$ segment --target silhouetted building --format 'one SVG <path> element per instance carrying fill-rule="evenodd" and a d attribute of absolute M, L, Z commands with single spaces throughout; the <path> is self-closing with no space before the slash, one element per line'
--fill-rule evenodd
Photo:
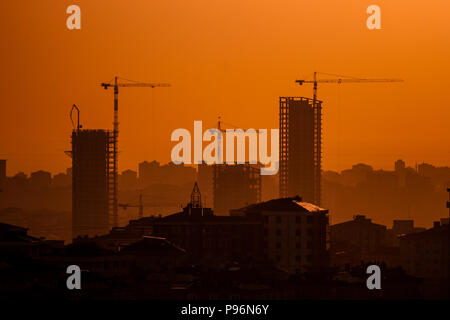
<path fill-rule="evenodd" d="M 126 244 L 136 242 L 140 236 L 149 236 L 162 237 L 179 247 L 185 249 L 192 262 L 198 264 L 206 266 L 217 266 L 222 263 L 235 261 L 246 262 L 253 261 L 265 266 L 273 265 L 289 273 L 303 273 L 309 271 L 319 271 L 328 266 L 329 261 L 326 244 L 327 240 L 328 211 L 312 204 L 301 201 L 300 197 L 276 199 L 255 204 L 231 211 L 231 216 L 216 216 L 210 208 L 203 207 L 199 187 L 195 184 L 191 197 L 191 201 L 181 212 L 164 217 L 147 217 L 131 221 L 125 228 L 116 228 L 108 235 L 95 238 L 101 246 L 116 250 Z"/>
<path fill-rule="evenodd" d="M 32 188 L 37 188 L 35 189 L 42 188 L 46 188 L 50 187 L 51 183 L 51 174 L 52 173 L 40 170 L 39 171 L 33 172 L 31 173 L 30 178 L 30 184 Z"/>
<path fill-rule="evenodd" d="M 394 166 L 395 168 L 395 172 L 397 175 L 398 180 L 398 184 L 403 187 L 404 185 L 405 187 L 407 171 L 406 168 L 406 163 L 402 160 L 400 159 L 396 161 Z"/>
<path fill-rule="evenodd" d="M 415 229 L 414 226 L 414 221 L 412 220 L 393 220 L 393 225 L 392 230 L 397 234 L 406 234 L 413 233 Z"/>
<path fill-rule="evenodd" d="M 418 169 L 417 170 L 419 175 L 425 177 L 429 178 L 432 184 L 441 189 L 445 190 L 450 184 L 450 167 L 436 167 L 430 164 L 423 163 L 418 165 Z"/>
<path fill-rule="evenodd" d="M 119 252 L 123 248 L 131 244 L 142 240 L 144 235 L 150 235 L 150 233 L 134 232 L 130 228 L 122 227 L 114 227 L 108 234 L 97 236 L 90 238 L 86 237 L 78 237 L 73 239 L 73 243 L 76 244 L 76 243 L 90 241 L 95 243 L 98 247 L 112 251 Z"/>
<path fill-rule="evenodd" d="M 26 189 L 28 185 L 28 179 L 27 175 L 23 172 L 19 172 L 16 174 L 11 178 L 10 177 L 10 181 L 9 185 L 11 186 L 12 189 L 18 190 L 17 191 Z"/>
<path fill-rule="evenodd" d="M 137 172 L 132 170 L 124 170 L 119 176 L 119 184 L 120 190 L 126 190 L 135 189 L 138 187 L 138 183 Z"/>
<path fill-rule="evenodd" d="M 13 225 L 2 223 L 0 223 L 0 255 L 3 257 L 26 257 L 28 258 L 39 255 L 39 247 L 41 243 L 40 239 L 33 237 L 28 235 L 28 229 Z"/>
<path fill-rule="evenodd" d="M 4 183 L 6 179 L 6 160 L 2 159 L 0 159 L 0 188 L 3 182 Z"/>
<path fill-rule="evenodd" d="M 261 222 L 257 219 L 253 219 L 245 217 L 215 216 L 211 208 L 206 208 L 201 205 L 201 194 L 196 183 L 191 195 L 191 202 L 180 212 L 165 217 L 155 218 L 144 218 L 139 220 L 131 221 L 128 229 L 159 237 L 163 237 L 181 248 L 185 249 L 191 258 L 196 262 L 213 265 L 218 261 L 227 261 L 231 259 L 256 259 L 262 257 L 263 252 L 262 233 Z"/>
<path fill-rule="evenodd" d="M 72 224 L 73 238 L 86 235 L 91 236 L 106 234 L 109 230 L 112 224 L 110 218 L 113 207 L 114 174 L 113 169 L 113 153 L 112 149 L 114 136 L 111 132 L 103 130 L 74 130 L 72 134 L 72 166 L 73 170 L 72 179 Z"/>
<path fill-rule="evenodd" d="M 70 187 L 71 185 L 72 179 L 72 175 L 67 173 L 59 173 L 53 176 L 52 182 L 52 186 L 55 187 Z"/>
<path fill-rule="evenodd" d="M 104 279 L 110 277 L 124 277 L 130 273 L 134 264 L 135 257 L 124 254 L 119 254 L 113 251 L 102 248 L 88 238 L 83 241 L 78 241 L 64 247 L 64 250 L 59 254 L 46 256 L 40 259 L 48 265 L 56 267 L 60 270 L 66 270 L 69 265 L 74 264 L 78 265 L 83 272 L 83 277 L 97 276 L 101 278 L 102 285 L 105 285 Z M 96 287 L 97 284 L 86 279 L 83 280 L 82 285 L 83 290 L 89 291 L 89 287 Z"/>
<path fill-rule="evenodd" d="M 403 268 L 411 275 L 428 279 L 448 279 L 449 275 L 449 224 L 443 225 L 435 221 L 434 227 L 422 232 L 406 235 L 400 239 L 400 246 Z"/>
<path fill-rule="evenodd" d="M 393 220 L 393 224 L 392 228 L 387 230 L 387 238 L 386 240 L 388 245 L 396 247 L 398 247 L 400 243 L 399 240 L 402 236 L 409 234 L 425 231 L 427 229 L 423 228 L 418 228 L 414 226 L 414 220 Z"/>
<path fill-rule="evenodd" d="M 203 198 L 203 202 L 204 206 L 209 207 L 213 207 L 213 189 L 214 169 L 214 165 L 208 165 L 203 163 L 198 165 L 198 184 L 202 192 Z"/>
<path fill-rule="evenodd" d="M 151 184 L 154 184 L 161 183 L 161 178 L 159 173 L 158 170 L 160 166 L 159 162 L 155 161 L 149 162 L 146 161 L 139 163 L 138 167 L 139 169 L 139 181 L 142 187 L 143 186 L 147 186 Z"/>
<path fill-rule="evenodd" d="M 395 170 L 396 172 L 400 172 L 406 168 L 406 163 L 402 160 L 400 159 L 395 162 Z"/>
<path fill-rule="evenodd" d="M 378 248 L 386 245 L 386 226 L 374 223 L 364 215 L 355 215 L 353 220 L 333 225 L 330 228 L 331 233 L 330 235 L 332 248 L 337 251 L 348 250 L 356 251 L 362 254 L 373 251 Z"/>
<path fill-rule="evenodd" d="M 137 268 L 147 272 L 152 271 L 167 272 L 181 265 L 187 259 L 187 254 L 185 250 L 176 246 L 165 238 L 149 236 L 144 236 L 142 239 L 123 248 L 119 253 L 124 256 L 131 255 L 134 259 L 134 266 Z"/>
<path fill-rule="evenodd" d="M 149 162 L 145 161 L 140 163 L 139 164 L 139 182 L 142 187 L 146 187 L 151 185 L 160 184 L 167 184 L 176 185 L 191 184 L 195 182 L 197 177 L 197 173 L 194 167 L 185 166 L 184 164 L 176 165 L 171 162 L 167 164 L 161 166 L 159 162 L 155 161 Z"/>
<path fill-rule="evenodd" d="M 55 247 L 64 247 L 64 241 L 57 241 L 41 239 L 28 235 L 28 229 L 10 224 L 0 223 L 0 261 L 4 259 L 13 259 L 22 258 L 20 259 L 35 258 L 47 254 Z"/>
<path fill-rule="evenodd" d="M 450 167 L 436 167 L 425 164 L 419 165 L 419 172 L 412 168 L 407 166 L 400 160 L 396 164 L 397 171 L 374 170 L 366 164 L 356 164 L 349 170 L 343 170 L 340 174 L 336 172 L 326 172 L 323 176 L 323 205 L 333 211 L 333 217 L 344 217 L 350 212 L 362 211 L 386 225 L 391 222 L 392 217 L 403 219 L 414 217 L 415 222 L 420 225 L 425 225 L 429 223 L 430 219 L 435 220 L 448 214 L 446 210 L 440 203 L 447 197 L 445 190 L 450 182 Z"/>
<path fill-rule="evenodd" d="M 231 209 L 237 209 L 247 205 L 259 202 L 261 199 L 261 181 L 260 168 L 252 166 L 248 164 L 240 164 L 232 165 L 223 164 L 214 166 L 214 178 L 213 182 L 214 192 L 214 213 L 221 215 L 227 215 Z"/>
<path fill-rule="evenodd" d="M 310 203 L 304 202 L 298 197 L 276 199 L 252 205 L 236 210 L 231 211 L 233 216 L 244 216 L 250 218 L 257 218 L 261 220 L 262 225 L 264 232 L 264 243 L 265 253 L 268 259 L 276 266 L 290 273 L 301 273 L 309 271 L 319 271 L 328 266 L 329 261 L 326 244 L 327 238 L 328 216 L 328 210 L 319 207 Z"/>
<path fill-rule="evenodd" d="M 312 99 L 300 97 L 280 97 L 280 140 L 279 144 L 280 150 L 280 166 L 279 173 L 280 197 L 300 195 L 304 200 L 315 204 L 320 205 L 321 193 L 321 101 L 317 101 L 314 107 Z"/>
<path fill-rule="evenodd" d="M 370 166 L 365 164 L 360 163 L 358 164 L 354 165 L 353 164 L 352 169 L 344 170 L 341 173 L 342 179 L 342 183 L 347 186 L 355 186 L 364 181 L 367 180 L 368 175 L 372 173 L 374 169 Z"/>
<path fill-rule="evenodd" d="M 268 201 L 270 200 L 279 198 L 279 178 L 278 174 L 273 174 L 275 175 L 262 175 L 261 178 L 261 201 Z"/>

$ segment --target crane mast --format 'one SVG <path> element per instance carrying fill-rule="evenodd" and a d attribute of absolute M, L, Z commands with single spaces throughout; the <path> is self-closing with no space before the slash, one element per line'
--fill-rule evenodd
<path fill-rule="evenodd" d="M 142 218 L 143 218 L 143 209 L 144 207 L 142 199 L 142 193 L 140 193 L 139 196 L 139 200 L 138 204 L 134 204 L 124 203 L 125 204 L 120 203 L 117 205 L 125 210 L 129 207 L 134 207 L 139 209 L 138 214 L 139 219 Z"/>
<path fill-rule="evenodd" d="M 114 111 L 113 134 L 113 179 L 112 183 L 113 193 L 112 206 L 113 211 L 112 216 L 113 220 L 112 225 L 117 228 L 118 225 L 118 137 L 119 131 L 118 108 L 118 103 L 119 87 L 146 87 L 150 88 L 161 87 L 168 87 L 171 85 L 167 83 L 144 83 L 122 79 L 129 82 L 118 82 L 119 77 L 115 76 L 113 83 L 101 83 L 101 85 L 105 90 L 113 86 L 114 92 Z"/>

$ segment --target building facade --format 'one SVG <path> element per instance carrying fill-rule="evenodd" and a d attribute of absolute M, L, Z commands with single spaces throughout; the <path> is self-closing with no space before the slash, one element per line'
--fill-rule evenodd
<path fill-rule="evenodd" d="M 427 279 L 434 279 L 436 280 L 449 278 L 449 260 L 450 256 L 449 239 L 449 224 L 443 225 L 436 221 L 434 227 L 425 231 L 406 235 L 400 238 L 400 249 L 403 268 L 411 275 Z"/>
<path fill-rule="evenodd" d="M 112 150 L 113 140 L 113 134 L 108 131 L 102 130 L 74 130 L 72 134 L 72 153 L 71 151 L 72 162 L 72 237 L 85 236 L 94 236 L 108 233 L 113 223 L 111 218 L 113 209 L 113 192 L 115 185 L 115 178 L 113 170 L 113 154 Z"/>
<path fill-rule="evenodd" d="M 330 252 L 333 266 L 341 266 L 348 265 L 353 266 L 358 265 L 363 261 L 371 261 L 390 254 L 392 250 L 386 253 L 387 237 L 387 230 L 386 226 L 374 223 L 364 215 L 354 215 L 353 220 L 335 224 L 330 227 Z"/>
<path fill-rule="evenodd" d="M 232 211 L 232 216 L 244 216 L 248 218 L 256 218 L 260 219 L 263 230 L 264 252 L 269 261 L 279 268 L 286 271 L 291 274 L 317 271 L 328 266 L 329 262 L 327 248 L 328 211 L 313 204 L 302 201 L 300 197 L 276 199 L 248 206 L 241 209 Z"/>
<path fill-rule="evenodd" d="M 237 209 L 247 205 L 253 204 L 259 202 L 261 199 L 261 181 L 260 168 L 247 164 L 240 164 L 232 165 L 223 164 L 219 165 L 214 165 L 213 189 L 214 199 L 214 212 L 219 215 L 228 215 L 231 209 Z"/>
<path fill-rule="evenodd" d="M 279 113 L 280 139 L 279 143 L 280 149 L 280 166 L 279 175 L 280 197 L 290 197 L 298 195 L 308 202 L 320 205 L 321 197 L 321 108 L 322 101 L 316 101 L 315 106 L 312 99 L 300 97 L 280 97 L 280 109 Z"/>

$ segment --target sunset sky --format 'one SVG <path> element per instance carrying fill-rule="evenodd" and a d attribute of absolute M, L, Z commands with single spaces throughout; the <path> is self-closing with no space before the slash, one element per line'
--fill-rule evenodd
<path fill-rule="evenodd" d="M 106 0 L 77 1 L 73 0 L 2 0 L 0 4 L 2 49 L 1 53 L 0 158 L 8 159 L 8 176 L 23 171 L 27 173 L 41 169 L 56 173 L 64 171 L 72 162 L 63 152 L 70 149 L 71 124 L 68 111 L 75 102 L 81 109 L 81 122 L 84 127 L 113 129 L 113 93 L 100 88 L 100 82 L 109 81 L 115 76 L 146 82 L 169 82 L 172 88 L 125 88 L 119 93 L 120 127 L 120 170 L 136 169 L 139 161 L 155 159 L 164 163 L 170 161 L 170 152 L 175 143 L 170 141 L 171 132 L 180 127 L 193 131 L 193 120 L 202 120 L 205 127 L 215 126 L 219 114 L 225 122 L 244 128 L 278 128 L 278 97 L 283 96 L 312 96 L 312 85 L 298 86 L 293 82 L 316 71 L 370 78 L 403 78 L 405 83 L 335 84 L 319 84 L 318 95 L 324 101 L 323 132 L 323 169 L 342 170 L 362 161 L 378 168 L 393 170 L 394 161 L 402 157 L 410 167 L 423 161 L 442 166 L 450 166 L 450 59 L 450 2 L 446 0 L 412 1 L 318 0 L 314 1 L 292 0 L 208 0 L 136 0 L 132 1 Z M 81 7 L 82 29 L 69 31 L 66 27 L 66 8 L 73 3 Z M 368 30 L 366 8 L 372 4 L 380 5 L 382 30 Z"/>

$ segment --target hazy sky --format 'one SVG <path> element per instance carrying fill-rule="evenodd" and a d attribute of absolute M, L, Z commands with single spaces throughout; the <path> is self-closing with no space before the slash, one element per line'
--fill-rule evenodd
<path fill-rule="evenodd" d="M 0 157 L 8 159 L 8 175 L 42 169 L 57 173 L 70 166 L 70 159 L 64 153 L 70 146 L 71 123 L 69 119 L 70 106 L 75 102 L 81 109 L 81 122 L 85 128 L 113 128 L 113 91 L 105 91 L 98 84 L 116 76 L 148 82 L 170 82 L 173 87 L 156 89 L 128 88 L 120 91 L 120 170 L 136 169 L 139 161 L 156 159 L 168 163 L 173 145 L 169 136 L 175 128 L 193 129 L 193 120 L 202 120 L 205 126 L 212 127 L 220 114 L 224 121 L 245 128 L 278 128 L 278 96 L 312 96 L 312 86 L 298 87 L 293 81 L 317 71 L 372 78 L 403 78 L 405 83 L 319 85 L 319 98 L 324 100 L 323 145 L 324 169 L 343 169 L 359 162 L 369 163 L 378 168 L 392 169 L 394 160 L 402 158 L 411 166 L 423 161 L 439 165 L 450 165 L 450 98 L 448 93 L 450 68 L 450 2 L 443 0 L 415 1 L 315 0 L 258 0 L 189 0 L 82 1 L 68 0 L 2 0 L 0 4 L 2 48 L 1 52 Z M 366 27 L 366 7 L 377 3 L 381 8 L 382 30 L 369 31 Z M 81 6 L 82 29 L 70 31 L 66 28 L 66 9 L 71 3 Z"/>

